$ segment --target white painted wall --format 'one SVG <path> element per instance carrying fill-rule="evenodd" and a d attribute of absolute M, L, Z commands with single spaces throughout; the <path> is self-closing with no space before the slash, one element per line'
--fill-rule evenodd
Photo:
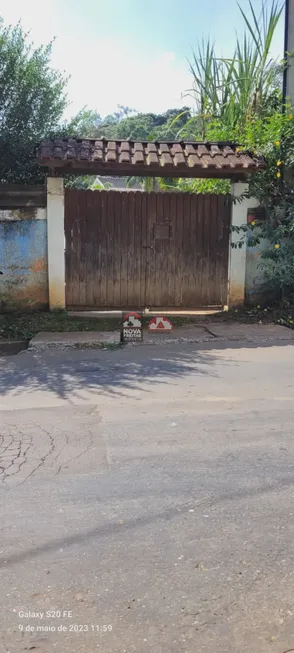
<path fill-rule="evenodd" d="M 245 298 L 246 268 L 247 250 L 246 241 L 241 248 L 234 248 L 230 246 L 229 279 L 229 307 L 236 306 L 244 304 Z M 248 190 L 248 184 L 239 182 L 232 184 L 231 192 L 233 197 L 232 218 L 232 227 L 235 226 L 239 227 L 247 223 L 247 212 L 249 208 L 253 208 L 258 205 L 257 200 L 244 198 L 240 202 L 239 198 Z M 242 235 L 233 231 L 231 235 L 231 244 L 239 242 Z"/>
<path fill-rule="evenodd" d="M 62 178 L 54 178 L 48 177 L 47 182 L 47 232 L 48 254 L 48 269 L 49 291 L 49 306 L 50 310 L 65 309 L 65 253 L 64 249 L 65 245 L 64 226 L 64 186 Z"/>

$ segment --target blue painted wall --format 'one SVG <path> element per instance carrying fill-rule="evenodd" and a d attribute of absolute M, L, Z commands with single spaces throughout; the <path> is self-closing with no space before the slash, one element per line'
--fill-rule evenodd
<path fill-rule="evenodd" d="M 0 220 L 0 269 L 3 273 L 0 277 L 0 306 L 2 310 L 33 308 L 44 308 L 48 306 L 48 280 L 47 257 L 47 219 L 36 219 L 34 214 L 27 219 L 22 211 L 22 219 L 17 219 L 18 211 L 1 211 Z"/>

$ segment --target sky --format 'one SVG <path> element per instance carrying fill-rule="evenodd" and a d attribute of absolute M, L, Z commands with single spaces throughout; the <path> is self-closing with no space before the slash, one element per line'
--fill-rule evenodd
<path fill-rule="evenodd" d="M 214 41 L 219 56 L 232 56 L 236 32 L 241 35 L 243 31 L 243 20 L 236 0 L 84 0 L 51 0 L 47 2 L 39 0 L 0 0 L 0 14 L 6 24 L 15 24 L 20 21 L 35 45 L 46 44 L 54 38 L 52 65 L 70 77 L 68 84 L 68 95 L 69 105 L 65 113 L 68 118 L 74 115 L 84 106 L 95 109 L 103 116 L 115 111 L 118 105 L 124 105 L 141 112 L 159 113 L 174 108 L 192 104 L 191 98 L 183 96 L 191 87 L 192 80 L 187 59 L 191 58 L 192 50 L 197 50 L 197 43 L 208 36 Z M 283 58 L 283 16 L 276 32 L 271 56 Z M 239 0 L 239 4 L 248 13 L 248 0 Z M 254 9 L 258 11 L 262 0 L 252 0 Z M 264 0 L 270 5 L 272 0 Z"/>

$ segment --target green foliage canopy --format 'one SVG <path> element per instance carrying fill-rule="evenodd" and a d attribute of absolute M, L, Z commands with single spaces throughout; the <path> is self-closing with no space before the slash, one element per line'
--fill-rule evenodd
<path fill-rule="evenodd" d="M 66 104 L 65 87 L 67 82 L 62 75 L 50 67 L 51 49 L 51 44 L 34 49 L 28 40 L 28 36 L 19 25 L 13 28 L 5 26 L 0 18 L 0 182 L 21 183 L 36 183 L 44 179 L 44 172 L 38 165 L 34 150 L 36 142 L 58 129 L 58 126 Z"/>
<path fill-rule="evenodd" d="M 76 136 L 94 138 L 104 137 L 109 139 L 157 140 L 163 139 L 170 140 L 174 139 L 179 128 L 184 126 L 192 116 L 189 107 L 183 107 L 180 111 L 177 109 L 170 109 L 163 114 L 143 113 L 139 113 L 134 115 L 134 111 L 126 107 L 119 107 L 120 110 L 108 116 L 102 120 L 101 117 L 97 111 L 92 111 L 87 108 L 82 109 L 72 121 L 68 125 L 69 132 Z M 180 117 L 177 119 L 174 127 L 174 122 L 180 112 Z"/>

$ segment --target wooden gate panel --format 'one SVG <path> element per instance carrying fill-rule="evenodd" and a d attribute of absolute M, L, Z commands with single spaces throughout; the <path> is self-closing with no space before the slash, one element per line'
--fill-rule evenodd
<path fill-rule="evenodd" d="M 224 305 L 227 300 L 228 251 L 231 206 L 229 196 L 183 194 L 177 193 L 153 193 L 102 191 L 97 192 L 65 189 L 66 282 L 66 301 L 69 308 L 142 308 L 146 306 L 157 308 L 192 308 Z"/>

